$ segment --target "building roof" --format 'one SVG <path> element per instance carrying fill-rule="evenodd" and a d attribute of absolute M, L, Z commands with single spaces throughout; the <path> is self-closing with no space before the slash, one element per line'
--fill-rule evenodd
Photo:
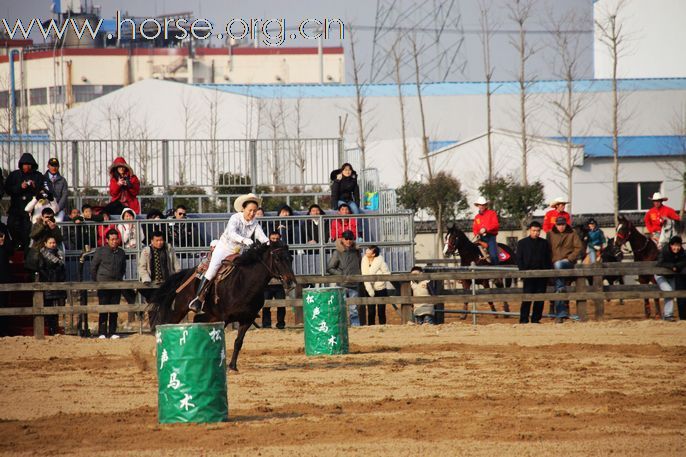
<path fill-rule="evenodd" d="M 334 98 L 355 96 L 355 86 L 351 84 L 254 84 L 250 85 L 238 84 L 197 84 L 201 86 L 234 93 L 262 98 Z M 486 82 L 441 82 L 422 84 L 422 96 L 467 95 L 484 95 L 486 91 Z M 686 90 L 686 78 L 646 78 L 644 79 L 626 79 L 618 81 L 618 88 L 622 91 Z M 608 79 L 580 80 L 574 83 L 574 91 L 587 93 L 608 92 L 612 91 L 612 81 Z M 397 97 L 398 89 L 396 84 L 368 84 L 363 86 L 364 95 L 374 97 Z M 560 93 L 566 91 L 566 81 L 551 81 L 536 81 L 529 86 L 529 93 Z M 495 95 L 519 94 L 518 81 L 500 81 L 491 83 L 491 90 Z M 402 91 L 405 96 L 416 96 L 416 84 L 402 84 Z"/>
<path fill-rule="evenodd" d="M 639 157 L 662 156 L 678 156 L 686 154 L 686 136 L 673 135 L 675 136 L 619 136 L 619 153 L 620 157 Z M 576 144 L 584 146 L 585 155 L 589 157 L 612 157 L 613 153 L 612 146 L 613 138 L 610 136 L 578 136 L 571 139 Z M 552 139 L 562 141 L 566 141 L 561 137 L 553 137 Z"/>

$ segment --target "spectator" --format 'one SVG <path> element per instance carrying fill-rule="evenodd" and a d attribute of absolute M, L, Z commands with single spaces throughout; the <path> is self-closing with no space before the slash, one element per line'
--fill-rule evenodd
<path fill-rule="evenodd" d="M 556 270 L 573 268 L 582 252 L 583 248 L 581 241 L 577 235 L 569 225 L 564 217 L 561 216 L 556 219 L 556 224 L 546 236 L 551 248 L 551 259 L 553 266 Z M 569 302 L 564 300 L 557 300 L 555 303 L 555 310 L 556 322 L 560 323 L 569 318 Z M 566 292 L 565 279 L 561 277 L 555 277 L 555 286 L 556 292 L 561 293 Z"/>
<path fill-rule="evenodd" d="M 4 195 L 5 190 L 4 181 L 4 177 L 2 168 L 0 166 L 0 201 Z"/>
<path fill-rule="evenodd" d="M 29 248 L 31 227 L 31 221 L 25 209 L 30 200 L 43 185 L 44 178 L 42 174 L 37 171 L 38 165 L 33 157 L 30 153 L 23 153 L 18 164 L 18 169 L 11 172 L 8 177 L 5 183 L 5 192 L 11 197 L 7 223 L 11 236 L 14 241 L 16 249 L 20 247 L 26 252 Z"/>
<path fill-rule="evenodd" d="M 136 214 L 140 214 L 140 205 L 137 197 L 140 191 L 140 184 L 139 180 L 123 157 L 117 157 L 109 167 L 110 181 L 109 190 L 111 198 L 110 202 L 103 210 L 109 214 L 119 214 L 126 207 L 131 208 Z"/>
<path fill-rule="evenodd" d="M 267 286 L 264 290 L 264 300 L 277 299 L 285 299 L 285 292 L 281 283 L 278 279 L 272 278 Z M 285 324 L 286 308 L 280 305 L 277 309 L 276 315 L 277 319 L 276 329 L 285 329 Z M 262 311 L 262 328 L 271 328 L 271 307 L 265 306 Z M 269 244 L 276 244 L 281 242 L 281 237 L 280 233 L 276 231 L 269 232 Z"/>
<path fill-rule="evenodd" d="M 644 218 L 646 229 L 650 236 L 658 245 L 661 249 L 665 245 L 674 233 L 674 222 L 680 221 L 680 218 L 676 211 L 663 203 L 669 199 L 662 196 L 660 192 L 655 192 L 652 197 L 653 207 L 646 214 Z"/>
<path fill-rule="evenodd" d="M 378 246 L 369 246 L 366 250 L 361 262 L 361 273 L 364 275 L 369 275 L 390 274 L 390 271 L 383 257 L 379 255 L 380 251 Z M 364 285 L 369 297 L 388 297 L 387 289 L 393 286 L 385 281 L 376 281 L 374 282 L 365 282 Z M 375 305 L 367 305 L 367 325 L 375 325 L 375 317 L 378 309 L 378 319 L 380 325 L 386 325 L 386 304 L 381 304 Z"/>
<path fill-rule="evenodd" d="M 336 219 L 331 222 L 331 241 L 335 241 L 341 238 L 343 233 L 346 231 L 350 231 L 356 240 L 358 237 L 357 226 L 357 222 L 355 218 L 343 218 L 339 219 Z M 346 216 L 351 214 L 351 210 L 349 204 L 343 203 L 339 206 L 338 213 L 341 215 Z"/>
<path fill-rule="evenodd" d="M 99 282 L 114 281 L 122 281 L 126 270 L 126 259 L 124 251 L 119 246 L 120 244 L 119 235 L 115 229 L 110 229 L 106 235 L 107 245 L 99 247 L 95 252 L 91 264 L 91 271 L 92 279 Z M 117 328 L 117 321 L 118 313 L 115 312 L 111 313 L 99 313 L 99 338 L 102 339 L 109 337 L 114 340 L 120 337 L 116 334 Z M 119 304 L 121 297 L 121 290 L 115 289 L 98 289 L 98 300 L 100 305 L 115 305 Z"/>
<path fill-rule="evenodd" d="M 566 223 L 571 226 L 572 225 L 571 218 L 568 212 L 565 211 L 565 207 L 568 203 L 565 199 L 561 197 L 556 197 L 550 204 L 550 209 L 545 215 L 542 229 L 546 233 L 550 232 L 554 226 L 558 217 L 563 217 L 566 219 Z"/>
<path fill-rule="evenodd" d="M 265 213 L 262 207 L 259 207 L 256 211 L 255 218 L 259 220 L 259 225 L 264 233 L 269 233 L 271 232 L 270 227 L 272 224 L 271 222 L 260 220 L 261 219 L 265 217 Z"/>
<path fill-rule="evenodd" d="M 361 256 L 355 242 L 355 235 L 352 231 L 347 230 L 342 233 L 342 237 L 336 240 L 336 247 L 327 265 L 327 273 L 331 275 L 357 275 L 361 274 Z M 358 283 L 354 282 L 340 284 L 345 290 L 346 297 L 359 297 Z M 351 326 L 360 326 L 360 319 L 356 305 L 349 305 L 349 315 Z"/>
<path fill-rule="evenodd" d="M 601 261 L 601 254 L 607 245 L 607 240 L 603 232 L 599 227 L 595 219 L 592 218 L 587 221 L 588 235 L 586 252 L 589 257 L 592 264 Z"/>
<path fill-rule="evenodd" d="M 481 241 L 487 244 L 488 250 L 488 255 L 491 265 L 499 265 L 497 238 L 499 228 L 499 224 L 498 217 L 495 211 L 488 209 L 488 201 L 483 197 L 479 197 L 474 204 L 478 208 L 478 212 L 474 219 L 473 226 L 473 232 L 475 236 L 478 236 Z"/>
<path fill-rule="evenodd" d="M 125 249 L 136 249 L 141 241 L 142 233 L 137 225 L 133 221 L 135 220 L 136 216 L 133 210 L 129 208 L 125 208 L 121 214 L 122 223 L 118 224 L 116 228 L 120 234 L 122 242 L 122 247 Z"/>
<path fill-rule="evenodd" d="M 658 259 L 657 266 L 670 269 L 673 273 L 662 275 L 655 275 L 655 280 L 661 290 L 669 292 L 676 290 L 682 290 L 686 289 L 686 281 L 684 281 L 686 274 L 686 254 L 683 248 L 683 239 L 679 236 L 674 236 L 669 240 L 668 244 L 661 249 Z M 664 303 L 663 319 L 667 321 L 674 321 L 674 298 L 665 298 Z M 685 319 L 683 301 L 679 305 L 679 317 L 681 320 Z"/>
<path fill-rule="evenodd" d="M 57 247 L 57 241 L 54 236 L 47 236 L 44 247 L 40 249 L 39 267 L 38 265 L 39 280 L 42 282 L 62 282 L 66 281 L 66 272 L 64 254 Z M 44 292 L 44 306 L 48 307 L 55 306 L 63 306 L 67 295 L 67 290 L 51 290 Z M 46 316 L 46 322 L 49 334 L 54 335 L 58 333 L 58 315 L 52 314 Z"/>
<path fill-rule="evenodd" d="M 346 203 L 353 214 L 360 214 L 360 193 L 357 181 L 357 174 L 353 169 L 352 165 L 348 163 L 344 163 L 340 169 L 332 171 L 330 177 L 332 181 L 331 190 L 331 202 L 332 208 L 336 207 L 339 208 L 342 203 Z"/>
<path fill-rule="evenodd" d="M 45 184 L 43 188 L 38 189 L 37 193 L 33 197 L 26 206 L 25 210 L 29 216 L 32 224 L 36 223 L 41 219 L 41 215 L 44 208 L 48 208 L 52 209 L 54 213 L 57 213 L 58 207 L 52 192 L 47 189 L 47 184 Z"/>
<path fill-rule="evenodd" d="M 323 219 L 321 223 L 323 226 L 323 238 L 320 238 L 320 220 L 318 216 L 325 215 L 325 213 L 318 204 L 312 204 L 308 209 L 307 215 L 312 216 L 312 217 L 306 220 L 301 224 L 300 231 L 301 232 L 300 237 L 301 242 L 308 244 L 319 244 L 321 239 L 323 243 L 330 239 L 329 228 L 325 221 Z"/>
<path fill-rule="evenodd" d="M 159 285 L 165 281 L 172 275 L 181 269 L 180 263 L 171 245 L 165 242 L 164 234 L 161 230 L 157 230 L 151 233 L 151 243 L 143 249 L 138 260 L 137 268 L 140 281 L 148 285 L 152 283 Z M 140 291 L 144 297 L 149 300 L 151 295 L 152 290 Z"/>
<path fill-rule="evenodd" d="M 6 227 L 1 221 L 0 224 L 0 284 L 4 284 L 12 282 L 12 271 L 10 267 L 10 259 L 14 252 L 13 244 Z M 3 307 L 7 306 L 7 302 L 8 292 L 0 292 L 0 307 Z"/>
<path fill-rule="evenodd" d="M 80 217 L 82 215 L 81 214 L 78 208 L 72 208 L 69 213 L 68 219 L 70 220 L 68 221 L 74 222 L 76 218 Z"/>
<path fill-rule="evenodd" d="M 57 205 L 56 214 L 55 218 L 57 222 L 62 222 L 64 219 L 68 195 L 68 184 L 65 178 L 60 174 L 59 169 L 60 165 L 59 160 L 55 157 L 49 159 L 48 164 L 48 169 L 44 174 L 44 178 L 49 190 L 54 197 Z"/>
<path fill-rule="evenodd" d="M 80 226 L 75 229 L 76 235 L 76 249 L 88 251 L 95 248 L 97 243 L 97 227 L 93 224 L 88 224 L 102 222 L 103 220 L 102 216 L 94 214 L 91 206 L 85 203 L 82 207 L 82 215 L 77 217 L 72 221 Z"/>
<path fill-rule="evenodd" d="M 414 309 L 414 316 L 416 324 L 435 324 L 435 314 L 434 305 L 430 303 L 419 304 L 421 303 L 415 303 L 413 307 Z M 410 284 L 413 296 L 429 296 L 433 295 L 430 285 L 430 280 L 422 280 L 418 281 L 411 281 Z M 411 269 L 411 274 L 419 274 L 423 272 L 423 268 L 416 266 Z"/>
<path fill-rule="evenodd" d="M 520 271 L 535 270 L 543 270 L 552 268 L 552 262 L 550 246 L 546 240 L 540 237 L 541 231 L 541 224 L 533 220 L 529 226 L 529 236 L 520 240 L 517 245 L 517 264 Z M 545 293 L 547 288 L 548 278 L 523 278 L 523 293 Z M 543 300 L 533 302 L 533 310 L 531 314 L 531 323 L 540 323 L 543 311 Z M 522 301 L 520 311 L 520 318 L 519 322 L 525 324 L 529 322 L 529 313 L 531 310 L 531 301 Z"/>
<path fill-rule="evenodd" d="M 174 219 L 179 222 L 170 223 L 168 226 L 169 233 L 167 238 L 173 246 L 178 247 L 200 246 L 201 244 L 198 230 L 193 230 L 197 227 L 187 221 L 187 208 L 183 205 L 178 205 L 173 212 Z"/>
<path fill-rule="evenodd" d="M 300 242 L 295 235 L 299 236 L 300 230 L 296 230 L 297 221 L 285 219 L 275 221 L 274 226 L 275 224 L 274 230 L 280 234 L 280 239 L 285 240 L 285 244 L 299 244 Z M 294 215 L 291 207 L 285 204 L 281 206 L 278 212 L 278 217 L 288 218 Z"/>
<path fill-rule="evenodd" d="M 143 245 L 149 245 L 152 239 L 152 233 L 156 231 L 163 231 L 163 235 L 166 242 L 166 233 L 164 233 L 161 223 L 145 223 L 142 228 L 143 234 L 142 241 Z M 151 209 L 146 215 L 146 220 L 159 220 L 164 219 L 164 215 L 160 210 L 156 209 Z"/>
<path fill-rule="evenodd" d="M 45 246 L 46 240 L 50 237 L 54 237 L 58 243 L 62 243 L 62 233 L 55 220 L 52 208 L 45 208 L 42 213 L 42 219 L 32 226 L 30 234 L 30 238 L 33 242 L 25 258 L 24 266 L 27 271 L 34 273 L 38 272 L 39 262 L 41 249 Z"/>
<path fill-rule="evenodd" d="M 105 224 L 111 219 L 109 214 L 102 208 L 100 213 L 95 215 L 96 216 L 100 217 L 103 223 L 98 224 L 96 228 L 97 236 L 97 246 L 103 246 L 107 245 L 107 232 L 112 229 L 116 229 L 115 224 Z"/>

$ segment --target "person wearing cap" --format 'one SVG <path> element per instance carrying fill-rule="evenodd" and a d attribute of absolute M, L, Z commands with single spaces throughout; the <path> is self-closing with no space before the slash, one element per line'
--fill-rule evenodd
<path fill-rule="evenodd" d="M 563 216 L 558 216 L 552 229 L 547 235 L 547 239 L 550 245 L 551 253 L 551 258 L 554 269 L 572 269 L 582 253 L 583 247 L 581 240 Z M 554 301 L 557 322 L 562 323 L 564 320 L 569 318 L 569 301 L 561 300 Z M 565 278 L 559 277 L 555 277 L 555 286 L 556 292 L 564 292 L 566 288 Z"/>
<path fill-rule="evenodd" d="M 60 165 L 59 160 L 55 157 L 49 159 L 46 172 L 44 174 L 45 181 L 48 187 L 48 189 L 53 195 L 58 208 L 56 212 L 55 218 L 57 222 L 61 222 L 64 220 L 68 195 L 68 185 L 67 181 L 60 173 L 59 169 Z"/>
<path fill-rule="evenodd" d="M 674 209 L 662 203 L 669 198 L 662 196 L 661 192 L 655 192 L 652 197 L 653 206 L 646 214 L 644 218 L 646 229 L 652 239 L 657 243 L 659 248 L 663 247 L 674 233 L 673 226 L 670 220 L 680 222 L 680 218 Z"/>
<path fill-rule="evenodd" d="M 683 247 L 683 239 L 679 236 L 673 236 L 661 250 L 658 257 L 657 266 L 671 270 L 672 274 L 659 275 L 655 275 L 655 280 L 661 290 L 667 292 L 686 289 L 686 253 Z M 669 321 L 674 321 L 674 298 L 665 298 L 664 302 L 663 319 Z M 686 319 L 686 299 L 678 299 L 679 317 L 680 320 Z"/>
<path fill-rule="evenodd" d="M 142 250 L 138 260 L 137 268 L 140 281 L 147 285 L 154 283 L 158 285 L 162 283 L 175 273 L 181 271 L 181 265 L 177 257 L 171 244 L 165 242 L 165 235 L 163 231 L 159 230 L 154 230 L 151 234 L 151 240 L 149 245 Z M 148 300 L 152 290 L 140 291 Z"/>
<path fill-rule="evenodd" d="M 603 232 L 599 227 L 595 219 L 591 218 L 586 223 L 588 228 L 587 253 L 590 258 L 590 263 L 595 263 L 600 260 L 600 255 L 607 245 L 607 240 Z"/>
<path fill-rule="evenodd" d="M 215 276 L 223 260 L 228 256 L 234 254 L 239 254 L 254 244 L 254 239 L 264 244 L 269 241 L 255 215 L 261 204 L 261 199 L 256 195 L 252 193 L 238 197 L 234 202 L 235 214 L 230 218 L 226 228 L 220 237 L 207 270 L 202 277 L 196 293 L 196 297 L 189 303 L 189 308 L 197 313 L 201 312 L 204 301 L 201 296 L 206 286 Z"/>
<path fill-rule="evenodd" d="M 565 199 L 561 197 L 557 197 L 551 201 L 550 206 L 552 209 L 548 211 L 545 215 L 542 228 L 545 233 L 550 232 L 555 225 L 558 217 L 564 217 L 568 225 L 572 226 L 571 218 L 570 214 L 565 211 L 565 207 L 568 203 Z"/>
<path fill-rule="evenodd" d="M 356 245 L 355 240 L 355 235 L 351 230 L 347 230 L 342 233 L 342 237 L 336 240 L 336 248 L 328 262 L 327 267 L 327 273 L 331 275 L 361 275 L 361 254 Z M 346 297 L 359 297 L 359 292 L 358 283 L 354 282 L 340 284 L 345 289 Z M 360 326 L 361 322 L 356 305 L 349 305 L 349 316 L 351 326 Z"/>
<path fill-rule="evenodd" d="M 474 204 L 479 210 L 474 219 L 473 226 L 473 231 L 474 235 L 479 237 L 481 241 L 487 242 L 488 248 L 488 252 L 491 264 L 496 265 L 499 263 L 498 254 L 497 235 L 499 230 L 499 224 L 498 217 L 495 211 L 488 208 L 488 201 L 482 196 L 477 198 Z"/>

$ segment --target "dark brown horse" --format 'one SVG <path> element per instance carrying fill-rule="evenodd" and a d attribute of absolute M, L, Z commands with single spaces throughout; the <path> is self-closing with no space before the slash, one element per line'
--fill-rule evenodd
<path fill-rule="evenodd" d="M 287 291 L 295 287 L 295 276 L 291 267 L 292 258 L 289 253 L 288 247 L 282 244 L 261 244 L 257 243 L 234 260 L 235 269 L 229 276 L 218 284 L 216 294 L 212 285 L 207 292 L 203 314 L 195 315 L 193 322 L 213 322 L 222 321 L 227 325 L 231 322 L 238 322 L 239 326 L 231 360 L 228 366 L 230 370 L 237 371 L 237 360 L 245 334 L 256 318 L 264 303 L 264 290 L 272 278 L 279 279 Z M 149 313 L 150 326 L 153 331 L 157 325 L 179 323 L 189 312 L 188 303 L 193 299 L 199 279 L 195 279 L 177 294 L 175 290 L 196 272 L 194 268 L 181 271 L 172 276 L 156 290 L 152 297 Z M 215 294 L 218 299 L 215 304 Z"/>
<path fill-rule="evenodd" d="M 658 257 L 659 251 L 655 243 L 638 231 L 632 222 L 623 217 L 618 217 L 619 225 L 617 226 L 616 233 L 615 245 L 620 248 L 628 242 L 633 252 L 635 261 L 655 261 Z M 645 284 L 655 283 L 655 278 L 651 275 L 638 275 L 638 283 Z M 651 317 L 650 299 L 644 298 L 644 308 L 646 319 Z M 655 307 L 655 318 L 661 318 L 659 299 L 654 299 Z"/>
<path fill-rule="evenodd" d="M 482 257 L 480 249 L 475 243 L 468 239 L 467 235 L 454 224 L 449 224 L 447 234 L 445 240 L 444 255 L 448 257 L 460 254 L 460 266 L 487 266 L 491 265 L 489 261 Z M 500 261 L 500 265 L 516 265 L 516 260 L 514 252 L 506 245 L 500 243 L 497 245 L 509 255 L 508 259 L 504 261 Z M 511 279 L 502 280 L 497 279 L 493 281 L 494 286 L 498 288 L 508 287 L 513 283 Z M 485 288 L 491 288 L 491 280 L 485 279 L 480 279 L 475 282 Z M 460 281 L 464 289 L 470 290 L 472 281 L 467 279 Z M 503 310 L 509 313 L 509 303 L 503 302 Z M 497 311 L 493 302 L 489 302 L 491 311 Z M 465 303 L 464 308 L 466 311 L 469 305 Z M 468 317 L 465 313 L 462 319 Z"/>

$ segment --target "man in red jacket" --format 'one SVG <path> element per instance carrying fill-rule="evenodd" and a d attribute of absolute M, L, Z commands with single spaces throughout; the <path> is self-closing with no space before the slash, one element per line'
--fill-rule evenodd
<path fill-rule="evenodd" d="M 556 197 L 550 204 L 551 209 L 545 215 L 543 225 L 543 231 L 546 233 L 550 232 L 555 225 L 558 217 L 564 217 L 568 225 L 571 226 L 571 217 L 569 213 L 565 211 L 565 207 L 568 202 L 562 197 Z"/>
<path fill-rule="evenodd" d="M 488 252 L 491 264 L 496 266 L 499 262 L 498 255 L 497 237 L 499 226 L 498 216 L 494 210 L 488 209 L 488 201 L 483 197 L 479 197 L 474 204 L 478 207 L 478 212 L 474 219 L 473 228 L 474 235 L 479 237 L 480 239 L 488 244 Z"/>
<path fill-rule="evenodd" d="M 657 242 L 659 247 L 664 246 L 675 232 L 674 224 L 669 221 L 680 221 L 680 217 L 675 210 L 663 204 L 668 198 L 662 196 L 660 192 L 657 192 L 652 195 L 653 207 L 646 214 L 644 219 L 646 228 L 652 239 Z"/>
<path fill-rule="evenodd" d="M 104 210 L 109 214 L 120 214 L 124 208 L 131 208 L 136 214 L 140 214 L 140 205 L 137 197 L 140 191 L 140 184 L 139 180 L 131 168 L 123 157 L 117 157 L 109 167 L 110 177 L 110 182 L 109 189 L 111 200 Z"/>

